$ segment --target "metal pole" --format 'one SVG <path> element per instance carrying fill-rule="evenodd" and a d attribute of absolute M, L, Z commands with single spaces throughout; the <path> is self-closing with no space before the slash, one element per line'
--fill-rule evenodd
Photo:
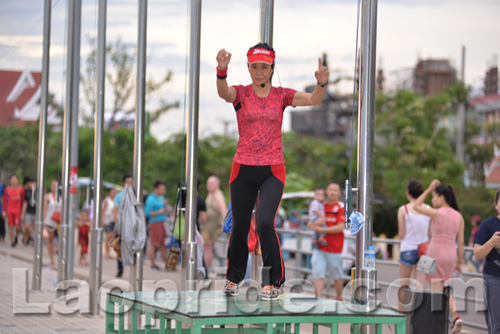
<path fill-rule="evenodd" d="M 45 170 L 46 137 L 47 123 L 48 99 L 49 66 L 50 38 L 51 16 L 51 0 L 45 0 L 44 5 L 43 49 L 42 64 L 41 100 L 39 128 L 38 154 L 37 191 L 36 218 L 34 246 L 34 250 L 33 285 L 33 290 L 41 290 L 42 255 L 43 253 L 43 218 L 44 214 L 43 210 L 44 196 Z"/>
<path fill-rule="evenodd" d="M 73 118 L 73 114 L 71 110 L 73 106 L 73 89 L 74 59 L 73 55 L 74 51 L 74 36 L 75 0 L 70 0 L 68 3 L 68 27 L 67 40 L 66 79 L 66 99 L 64 115 L 63 150 L 61 185 L 62 187 L 62 210 L 60 227 L 59 232 L 59 247 L 58 270 L 58 282 L 61 283 L 67 280 L 68 238 L 68 225 L 70 218 L 70 200 L 69 202 L 70 179 L 71 134 Z"/>
<path fill-rule="evenodd" d="M 195 229 L 196 225 L 197 168 L 198 160 L 198 132 L 199 110 L 199 88 L 200 66 L 200 47 L 201 25 L 201 0 L 190 0 L 190 42 L 189 65 L 189 84 L 187 132 L 186 163 L 186 174 L 187 186 L 186 203 L 184 252 L 182 257 L 183 261 L 182 270 L 184 279 L 181 286 L 182 290 L 191 291 L 196 290 L 196 250 L 197 250 Z"/>
<path fill-rule="evenodd" d="M 97 293 L 101 285 L 102 273 L 102 247 L 103 231 L 101 226 L 102 198 L 102 146 L 103 130 L 105 106 L 105 77 L 106 55 L 106 20 L 107 0 L 99 0 L 98 19 L 97 62 L 97 80 L 95 126 L 94 143 L 94 191 L 93 222 L 90 252 L 90 271 L 89 275 L 90 279 L 90 313 L 93 315 L 98 315 L 100 311 Z"/>
<path fill-rule="evenodd" d="M 74 14 L 73 57 L 73 72 L 72 76 L 73 80 L 72 93 L 72 120 L 70 159 L 70 189 L 69 200 L 70 204 L 67 237 L 67 272 L 66 279 L 70 280 L 73 279 L 75 234 L 75 222 L 77 214 L 79 210 L 78 185 L 78 154 L 79 144 L 78 140 L 79 134 L 78 122 L 79 106 L 80 56 L 81 18 L 81 0 L 75 0 Z"/>
<path fill-rule="evenodd" d="M 259 42 L 266 43 L 271 46 L 273 45 L 273 31 L 274 9 L 274 0 L 261 0 L 260 7 L 260 23 Z"/>
<path fill-rule="evenodd" d="M 462 100 L 458 105 L 457 126 L 456 155 L 458 161 L 464 162 L 464 144 L 466 115 L 465 114 L 465 104 Z M 461 74 L 460 81 L 465 85 L 465 46 L 462 46 L 461 65 Z"/>
<path fill-rule="evenodd" d="M 134 138 L 134 179 L 137 201 L 142 203 L 143 179 L 144 144 L 145 134 L 145 102 L 146 80 L 146 62 L 147 26 L 147 10 L 148 0 L 139 0 L 139 11 L 138 48 L 137 71 L 137 85 L 136 112 Z M 142 291 L 143 271 L 143 256 L 141 250 L 135 253 L 135 263 L 130 275 L 130 282 L 136 291 Z"/>
<path fill-rule="evenodd" d="M 373 171 L 374 149 L 374 112 L 375 90 L 376 56 L 377 4 L 377 0 L 363 0 L 361 18 L 361 51 L 360 82 L 358 104 L 359 104 L 358 131 L 358 210 L 364 218 L 365 222 L 364 228 L 356 236 L 356 251 L 355 276 L 356 280 L 353 289 L 353 302 L 370 306 L 375 296 L 371 290 L 376 283 L 376 270 L 364 269 L 363 256 L 367 247 L 372 245 L 373 217 Z M 372 333 L 374 326 L 364 326 L 364 332 Z"/>

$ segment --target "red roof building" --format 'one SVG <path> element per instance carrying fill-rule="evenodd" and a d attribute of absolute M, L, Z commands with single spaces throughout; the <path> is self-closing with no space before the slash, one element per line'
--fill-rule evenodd
<path fill-rule="evenodd" d="M 41 72 L 31 72 L 27 70 L 22 72 L 16 71 L 0 70 L 0 126 L 16 124 L 20 125 L 26 122 L 34 122 L 38 120 L 40 115 L 41 83 Z M 61 124 L 61 119 L 57 115 L 55 109 L 49 108 L 47 120 L 48 124 Z"/>
<path fill-rule="evenodd" d="M 494 151 L 494 157 L 490 163 L 486 166 L 485 167 L 485 177 L 486 175 L 485 184 L 486 188 L 499 189 L 500 189 L 500 150 L 499 148 L 495 146 Z"/>

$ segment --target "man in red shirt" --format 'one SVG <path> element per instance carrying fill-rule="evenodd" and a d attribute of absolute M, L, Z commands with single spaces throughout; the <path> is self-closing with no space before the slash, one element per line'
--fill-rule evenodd
<path fill-rule="evenodd" d="M 19 181 L 17 175 L 13 174 L 10 178 L 10 186 L 5 189 L 4 197 L 3 214 L 4 218 L 7 218 L 9 229 L 9 235 L 11 239 L 11 246 L 15 247 L 17 243 L 17 235 L 21 235 L 21 217 L 22 205 L 24 200 L 25 194 L 24 188 L 19 185 Z M 14 229 L 17 232 L 14 238 Z"/>
<path fill-rule="evenodd" d="M 338 200 L 342 194 L 340 185 L 334 182 L 330 182 L 327 187 L 326 193 L 327 197 L 327 201 L 324 205 L 325 210 L 326 226 L 318 226 L 309 221 L 308 227 L 317 233 L 326 233 L 326 245 L 319 245 L 319 249 L 314 249 L 311 261 L 312 267 L 312 274 L 314 281 L 315 292 L 317 297 L 322 297 L 327 272 L 330 279 L 333 279 L 336 292 L 336 300 L 342 300 L 343 281 L 342 276 L 342 251 L 344 239 L 344 234 L 343 232 L 345 219 L 344 214 L 344 204 Z"/>

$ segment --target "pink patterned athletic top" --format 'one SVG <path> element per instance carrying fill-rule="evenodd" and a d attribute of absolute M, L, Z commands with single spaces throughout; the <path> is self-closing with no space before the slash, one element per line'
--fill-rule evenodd
<path fill-rule="evenodd" d="M 283 113 L 285 108 L 292 105 L 293 97 L 296 91 L 292 89 L 280 87 L 272 87 L 268 96 L 264 98 L 259 97 L 254 91 L 252 85 L 231 86 L 236 89 L 236 97 L 233 105 L 236 111 L 239 135 L 239 139 L 235 156 L 233 161 L 240 164 L 249 165 L 275 165 L 284 164 L 284 159 L 282 149 L 282 134 L 281 130 L 283 118 Z"/>

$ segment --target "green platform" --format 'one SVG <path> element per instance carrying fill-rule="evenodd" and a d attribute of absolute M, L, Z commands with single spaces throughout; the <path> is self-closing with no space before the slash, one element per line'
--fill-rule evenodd
<path fill-rule="evenodd" d="M 382 324 L 391 324 L 395 326 L 395 333 L 402 334 L 406 333 L 406 320 L 403 314 L 390 310 L 379 308 L 369 313 L 360 311 L 358 306 L 329 299 L 318 299 L 310 295 L 291 293 L 277 301 L 247 301 L 245 296 L 231 297 L 223 296 L 221 291 L 184 292 L 161 291 L 157 292 L 116 292 L 108 294 L 106 310 L 106 333 L 128 333 L 155 334 L 159 333 L 178 334 L 213 334 L 218 333 L 237 334 L 260 333 L 300 333 L 302 324 L 312 324 L 313 334 L 317 334 L 320 326 L 329 327 L 332 334 L 339 333 L 338 324 L 342 323 L 355 324 L 355 333 L 358 324 L 376 324 L 377 333 L 382 333 Z M 138 314 L 144 314 L 144 325 L 138 328 Z M 131 329 L 125 330 L 125 319 L 131 315 Z M 152 328 L 152 319 L 157 319 L 155 323 L 157 328 Z"/>

